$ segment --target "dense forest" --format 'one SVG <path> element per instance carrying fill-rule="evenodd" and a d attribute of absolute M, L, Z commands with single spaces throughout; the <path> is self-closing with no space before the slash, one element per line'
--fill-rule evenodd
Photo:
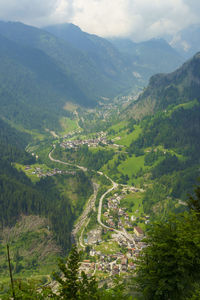
<path fill-rule="evenodd" d="M 92 188 L 89 180 L 84 173 L 78 172 L 73 178 L 74 193 L 79 194 L 79 200 L 73 204 L 68 196 L 61 191 L 58 187 L 58 185 L 63 184 L 63 181 L 69 182 L 71 180 L 71 175 L 59 175 L 52 178 L 46 178 L 40 181 L 36 184 L 33 184 L 27 176 L 22 172 L 17 171 L 11 164 L 13 162 L 18 162 L 26 164 L 30 164 L 34 162 L 34 157 L 23 150 L 23 146 L 27 140 L 26 137 L 21 138 L 21 134 L 14 130 L 2 121 L 1 120 L 0 139 L 1 154 L 0 165 L 0 204 L 1 208 L 0 219 L 0 224 L 1 228 L 13 225 L 21 214 L 34 214 L 48 217 L 49 223 L 55 234 L 56 239 L 65 250 L 69 249 L 71 242 L 71 232 L 74 220 L 75 220 L 82 210 L 86 199 L 87 199 L 92 191 Z"/>
<path fill-rule="evenodd" d="M 68 161 L 80 164 L 92 170 L 98 170 L 105 164 L 110 160 L 111 160 L 114 155 L 114 151 L 113 150 L 99 149 L 97 151 L 93 151 L 89 149 L 87 145 L 83 145 L 77 149 L 66 149 L 63 151 L 62 147 L 57 147 L 54 153 L 54 155 L 58 158 L 62 157 Z"/>

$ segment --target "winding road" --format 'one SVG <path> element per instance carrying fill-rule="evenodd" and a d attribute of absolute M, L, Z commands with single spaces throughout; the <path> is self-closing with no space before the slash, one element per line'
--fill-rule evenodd
<path fill-rule="evenodd" d="M 74 164 L 61 161 L 53 158 L 52 155 L 52 154 L 56 147 L 57 146 L 53 145 L 53 149 L 50 151 L 49 155 L 49 159 L 54 162 L 60 163 L 66 165 L 73 166 L 74 168 L 74 166 L 80 169 L 85 172 L 87 171 L 87 167 L 86 169 L 85 167 Z"/>
<path fill-rule="evenodd" d="M 105 228 L 111 230 L 124 237 L 128 240 L 132 242 L 134 242 L 133 238 L 127 233 L 125 229 L 122 231 L 107 226 L 107 225 L 103 224 L 101 220 L 102 210 L 103 201 L 106 195 L 118 187 L 118 183 L 114 182 L 112 179 L 102 172 L 98 171 L 97 172 L 99 175 L 104 176 L 112 183 L 112 187 L 107 190 L 101 197 L 99 201 L 97 220 L 100 225 Z M 94 193 L 90 198 L 83 212 L 75 226 L 72 232 L 72 236 L 75 238 L 76 235 L 83 225 L 85 221 L 86 223 L 84 224 L 89 224 L 86 222 L 88 214 L 91 210 L 92 207 L 95 207 L 95 202 L 97 194 L 98 189 L 97 184 L 93 183 Z M 49 159 L 52 161 L 66 165 L 73 166 L 74 168 L 74 166 L 80 169 L 85 172 L 87 171 L 87 168 L 74 164 L 61 161 L 62 160 L 55 159 L 51 156 L 57 145 L 53 145 L 53 149 L 49 152 Z M 84 228 L 87 226 L 85 225 L 81 233 L 81 235 L 79 239 L 80 245 L 84 248 L 86 247 L 82 244 L 82 240 L 81 236 L 83 235 Z"/>

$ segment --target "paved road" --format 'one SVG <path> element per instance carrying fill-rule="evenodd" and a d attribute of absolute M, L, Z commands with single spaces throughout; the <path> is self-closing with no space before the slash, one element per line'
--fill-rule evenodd
<path fill-rule="evenodd" d="M 121 235 L 130 241 L 135 243 L 133 238 L 127 233 L 125 229 L 123 229 L 123 231 L 118 230 L 114 228 L 108 227 L 107 225 L 103 224 L 101 220 L 102 208 L 103 201 L 106 195 L 118 187 L 118 184 L 115 182 L 109 177 L 101 172 L 97 172 L 98 174 L 103 175 L 109 180 L 111 181 L 112 185 L 112 187 L 104 193 L 101 197 L 99 202 L 98 213 L 97 220 L 100 225 L 105 228 L 111 230 L 116 233 Z"/>
<path fill-rule="evenodd" d="M 99 203 L 97 218 L 98 223 L 103 227 L 110 230 L 110 229 L 115 232 L 123 236 L 127 239 L 132 242 L 134 242 L 133 237 L 132 239 L 125 230 L 121 231 L 114 228 L 108 227 L 107 225 L 103 224 L 101 220 L 102 208 L 103 201 L 106 195 L 118 187 L 118 184 L 105 174 L 103 172 L 97 171 L 98 174 L 104 176 L 112 183 L 112 187 L 105 192 L 101 197 Z M 53 152 L 56 146 L 54 144 L 52 149 L 49 154 L 49 159 L 52 161 L 60 163 L 66 165 L 74 166 L 84 171 L 84 172 L 87 171 L 87 168 L 74 164 L 69 163 L 58 160 L 53 158 L 52 155 Z M 82 214 L 83 216 L 81 223 L 80 221 L 80 225 L 82 222 L 82 225 L 78 226 L 79 228 L 79 230 L 85 221 L 90 210 L 89 211 L 88 204 Z M 97 193 L 97 189 L 96 192 L 94 187 L 94 193 L 93 202 L 95 203 Z M 75 236 L 74 233 L 76 234 L 79 231 L 75 230 L 75 233 L 73 229 L 72 235 Z M 91 205 L 90 202 L 89 200 L 89 205 Z"/>
<path fill-rule="evenodd" d="M 84 171 L 85 172 L 87 171 L 87 167 L 86 169 L 85 167 L 74 164 L 61 161 L 53 158 L 52 155 L 53 152 L 55 148 L 55 145 L 53 145 L 53 149 L 50 151 L 49 155 L 49 159 L 52 161 L 66 165 L 73 166 L 74 168 L 74 166 Z"/>
<path fill-rule="evenodd" d="M 109 229 L 111 228 L 107 226 L 101 222 L 102 206 L 103 201 L 106 195 L 118 187 L 118 184 L 114 182 L 111 179 L 110 181 L 112 182 L 113 186 L 104 193 L 101 197 L 99 203 L 98 211 L 97 220 L 100 225 L 105 228 Z M 109 179 L 107 176 L 106 177 Z"/>

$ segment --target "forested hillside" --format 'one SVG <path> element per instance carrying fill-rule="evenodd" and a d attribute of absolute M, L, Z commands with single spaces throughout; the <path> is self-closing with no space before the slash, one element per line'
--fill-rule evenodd
<path fill-rule="evenodd" d="M 200 53 L 197 53 L 194 57 L 185 63 L 179 69 L 172 73 L 166 74 L 159 74 L 152 76 L 149 82 L 148 86 L 138 99 L 137 102 L 132 104 L 129 108 L 129 110 L 132 109 L 132 114 L 138 118 L 147 115 L 155 113 L 156 111 L 165 110 L 171 105 L 172 107 L 196 100 L 199 102 L 200 100 L 200 71 Z"/>
<path fill-rule="evenodd" d="M 86 199 L 87 199 L 92 191 L 90 182 L 84 173 L 79 172 L 74 176 L 66 174 L 40 180 L 37 184 L 33 184 L 29 178 L 22 172 L 17 171 L 12 165 L 11 162 L 16 162 L 24 164 L 29 164 L 34 163 L 35 159 L 31 155 L 24 151 L 23 147 L 27 140 L 26 136 L 23 135 L 10 127 L 1 120 L 0 133 L 0 148 L 1 152 L 0 165 L 0 204 L 1 208 L 0 219 L 0 224 L 1 228 L 14 225 L 21 214 L 27 215 L 32 214 L 39 215 L 47 217 L 54 232 L 57 242 L 62 245 L 63 249 L 67 250 L 71 244 L 71 232 L 74 221 L 81 212 Z M 58 187 L 68 185 L 73 187 L 72 191 L 77 198 L 76 202 L 69 194 L 66 188 L 65 193 Z"/>
<path fill-rule="evenodd" d="M 121 72 L 125 72 L 122 64 L 126 62 L 127 66 L 133 70 L 134 74 L 141 83 L 146 84 L 150 76 L 157 73 L 164 72 L 170 72 L 176 69 L 183 61 L 183 60 L 179 53 L 174 50 L 165 40 L 159 39 L 155 39 L 139 43 L 135 43 L 129 39 L 121 38 L 115 38 L 107 40 L 101 38 L 95 35 L 92 35 L 82 31 L 80 28 L 72 24 L 67 23 L 63 24 L 49 26 L 44 29 L 68 42 L 74 47 L 89 55 L 91 59 L 103 69 L 107 71 L 113 67 L 121 64 Z"/>
<path fill-rule="evenodd" d="M 59 128 L 59 119 L 64 116 L 69 116 L 63 108 L 67 101 L 82 101 L 86 106 L 90 101 L 80 90 L 72 78 L 67 75 L 64 71 L 59 68 L 55 61 L 43 52 L 39 50 L 15 43 L 0 35 L 0 54 L 1 58 L 0 65 L 0 97 L 1 111 L 0 115 L 15 124 L 20 125 L 27 129 L 36 129 L 41 131 L 47 128 Z"/>
<path fill-rule="evenodd" d="M 47 31 L 70 44 L 74 48 L 81 52 L 88 58 L 90 62 L 95 68 L 97 70 L 104 75 L 104 76 L 110 84 L 109 89 L 115 89 L 119 88 L 119 93 L 121 88 L 124 93 L 128 85 L 133 81 L 133 87 L 140 84 L 143 84 L 143 78 L 138 78 L 133 74 L 135 67 L 131 64 L 129 59 L 120 53 L 117 48 L 112 43 L 107 40 L 96 35 L 90 34 L 84 32 L 77 26 L 73 24 L 67 23 L 65 24 L 61 24 L 49 26 L 44 28 Z M 103 88 L 102 84 L 99 81 L 97 89 Z M 105 93 L 109 93 L 108 89 L 107 91 L 102 91 Z M 109 86 L 105 84 L 105 89 Z M 117 82 L 118 87 L 116 85 Z"/>
<path fill-rule="evenodd" d="M 143 202 L 145 213 L 152 213 L 164 211 L 168 204 L 172 208 L 173 199 L 186 199 L 188 191 L 192 193 L 194 185 L 197 184 L 197 180 L 200 175 L 199 171 L 200 161 L 199 156 L 200 142 L 199 138 L 200 134 L 200 100 L 199 96 L 200 86 L 200 76 L 199 72 L 200 56 L 198 52 L 194 57 L 175 72 L 167 75 L 157 75 L 151 78 L 149 86 L 139 98 L 136 104 L 133 104 L 132 110 L 134 116 L 142 116 L 146 115 L 139 123 L 141 132 L 137 139 L 132 142 L 129 147 L 129 153 L 138 157 L 144 157 L 144 163 L 148 171 L 143 169 L 142 173 L 147 182 L 150 180 L 151 184 L 146 191 Z"/>
<path fill-rule="evenodd" d="M 68 42 L 44 30 L 22 24 L 23 23 L 0 22 L 0 34 L 9 39 L 21 45 L 27 46 L 41 50 L 47 55 L 52 58 L 63 72 L 74 81 L 83 94 L 95 104 L 99 97 L 111 97 L 119 94 L 119 93 L 131 88 L 133 85 L 137 84 L 137 79 L 132 75 L 132 70 L 115 48 L 107 42 L 108 51 L 104 51 L 104 60 L 110 63 L 107 65 L 103 64 L 102 59 L 98 61 L 97 57 L 95 58 L 85 53 L 80 49 L 76 48 Z M 85 105 L 85 99 L 78 98 L 74 100 L 80 100 L 82 105 Z M 97 45 L 97 49 L 100 47 L 101 43 Z"/>

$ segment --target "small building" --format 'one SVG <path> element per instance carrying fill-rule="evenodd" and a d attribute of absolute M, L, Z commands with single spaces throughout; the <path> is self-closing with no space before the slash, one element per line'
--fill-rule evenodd
<path fill-rule="evenodd" d="M 137 237 L 141 237 L 140 238 L 144 236 L 143 230 L 139 227 L 134 227 L 134 232 Z"/>
<path fill-rule="evenodd" d="M 128 264 L 128 260 L 125 256 L 121 261 L 122 266 L 123 265 L 127 265 Z"/>

